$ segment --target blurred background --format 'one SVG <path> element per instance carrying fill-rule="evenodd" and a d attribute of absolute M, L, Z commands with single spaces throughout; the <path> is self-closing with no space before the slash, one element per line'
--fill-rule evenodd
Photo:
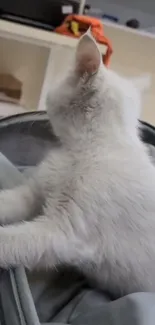
<path fill-rule="evenodd" d="M 154 106 L 155 92 L 155 66 L 154 62 L 155 52 L 155 0 L 150 0 L 146 1 L 142 0 L 117 0 L 113 1 L 103 0 L 76 1 L 58 0 L 54 1 L 50 0 L 0 0 L 0 116 L 5 115 L 15 114 L 19 112 L 35 110 L 42 110 L 46 109 L 45 104 L 46 95 L 48 90 L 60 75 L 64 72 L 77 43 L 77 33 L 81 31 L 75 22 L 68 24 L 68 34 L 65 34 L 63 27 L 59 33 L 57 28 L 63 24 L 65 18 L 73 14 L 98 19 L 103 29 L 100 33 L 108 39 L 113 50 L 108 66 L 127 77 L 140 77 L 150 79 L 150 83 L 148 91 L 143 95 L 143 104 L 142 119 L 155 125 L 155 110 Z M 100 41 L 100 49 L 104 56 L 107 51 L 107 45 Z M 80 24 L 86 23 L 81 20 Z"/>

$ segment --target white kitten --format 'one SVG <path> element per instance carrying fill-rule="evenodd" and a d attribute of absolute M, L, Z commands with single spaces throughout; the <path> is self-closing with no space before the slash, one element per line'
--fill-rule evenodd
<path fill-rule="evenodd" d="M 140 100 L 140 93 L 136 90 L 131 82 L 121 78 L 115 73 L 103 66 L 97 45 L 90 35 L 86 34 L 80 39 L 71 69 L 64 79 L 60 81 L 48 96 L 48 114 L 55 132 L 62 142 L 61 148 L 54 149 L 39 167 L 33 180 L 13 190 L 2 191 L 0 195 L 0 221 L 7 226 L 0 227 L 0 267 L 16 266 L 21 264 L 28 268 L 41 267 L 53 267 L 61 263 L 70 264 L 82 270 L 84 274 L 96 281 L 100 288 L 110 291 L 117 296 L 137 291 L 155 291 L 155 170 L 137 134 L 138 119 L 141 105 Z M 13 225 L 6 224 L 23 221 L 27 221 Z"/>

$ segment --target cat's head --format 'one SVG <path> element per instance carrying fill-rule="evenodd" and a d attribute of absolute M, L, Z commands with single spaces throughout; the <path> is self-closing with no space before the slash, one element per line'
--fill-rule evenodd
<path fill-rule="evenodd" d="M 95 137 L 104 137 L 108 134 L 132 134 L 136 133 L 137 121 L 139 117 L 141 106 L 141 91 L 149 85 L 148 78 L 140 78 L 139 80 L 131 81 L 123 78 L 103 65 L 102 57 L 97 44 L 91 35 L 89 30 L 79 41 L 70 67 L 67 73 L 63 79 L 58 81 L 54 87 L 50 91 L 47 100 L 47 109 L 55 134 L 63 140 L 66 141 L 73 139 L 77 140 L 86 137 L 90 138 Z"/>

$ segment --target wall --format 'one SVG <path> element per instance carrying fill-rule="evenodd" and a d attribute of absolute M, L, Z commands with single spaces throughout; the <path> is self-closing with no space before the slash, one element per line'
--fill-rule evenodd
<path fill-rule="evenodd" d="M 144 34 L 132 31 L 130 29 L 123 27 L 124 28 L 107 25 L 105 24 L 104 28 L 106 36 L 110 38 L 112 42 L 114 50 L 112 57 L 111 64 L 111 68 L 127 77 L 131 77 L 143 75 L 150 74 L 152 80 L 150 89 L 143 97 L 143 108 L 141 116 L 142 119 L 151 123 L 155 125 L 155 66 L 154 62 L 155 52 L 155 39 L 153 36 L 151 38 Z"/>
<path fill-rule="evenodd" d="M 148 1 L 142 0 L 112 0 L 111 3 L 114 3 L 118 5 L 125 6 L 127 8 L 131 8 L 139 10 L 143 10 L 141 11 L 149 13 L 151 14 L 154 13 L 155 15 L 155 1 L 153 0 L 146 0 Z M 102 3 L 107 2 L 107 3 L 110 1 L 104 0 L 97 0 L 100 1 Z"/>
<path fill-rule="evenodd" d="M 153 0 L 146 1 L 144 0 L 129 0 L 131 1 L 125 0 L 117 0 L 113 3 L 107 0 L 101 1 L 103 0 L 95 0 L 97 1 L 91 0 L 87 0 L 87 3 L 91 4 L 92 7 L 97 7 L 102 9 L 104 13 L 111 14 L 120 18 L 120 23 L 123 24 L 129 19 L 132 18 L 136 18 L 140 21 L 141 25 L 141 28 L 145 29 L 146 28 L 151 26 L 155 26 L 155 1 Z"/>

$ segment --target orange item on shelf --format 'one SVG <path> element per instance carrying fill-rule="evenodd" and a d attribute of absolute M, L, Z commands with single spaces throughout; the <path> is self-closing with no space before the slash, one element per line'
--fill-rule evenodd
<path fill-rule="evenodd" d="M 103 56 L 103 61 L 106 66 L 109 64 L 110 56 L 111 56 L 113 51 L 111 42 L 106 36 L 105 38 L 104 32 L 103 25 L 101 21 L 95 18 L 83 15 L 70 15 L 66 17 L 66 18 L 62 24 L 62 25 L 56 28 L 55 31 L 57 33 L 73 37 L 78 38 L 86 32 L 91 25 L 91 30 L 92 34 L 98 43 L 102 44 L 107 46 L 107 50 L 105 54 Z"/>

